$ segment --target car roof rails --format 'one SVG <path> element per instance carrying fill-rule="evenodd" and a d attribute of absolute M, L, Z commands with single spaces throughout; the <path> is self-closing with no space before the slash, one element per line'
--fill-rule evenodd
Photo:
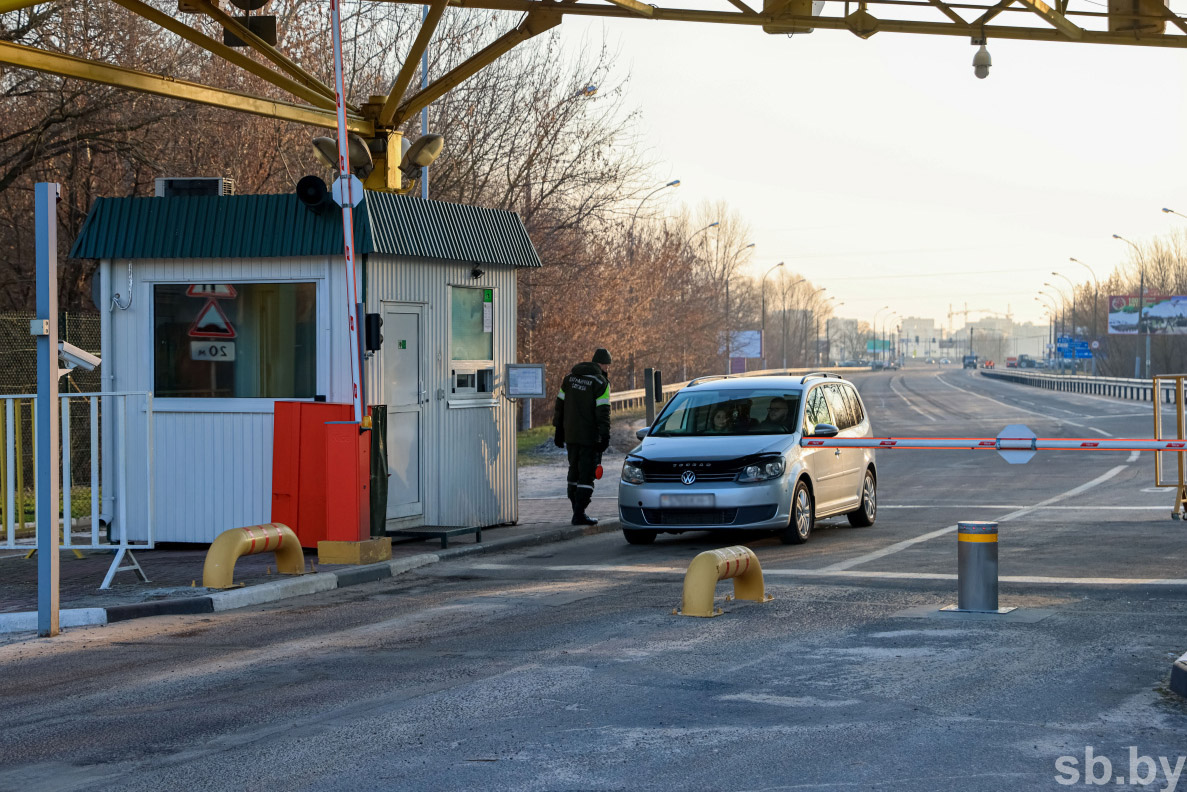
<path fill-rule="evenodd" d="M 841 375 L 829 372 L 813 372 L 803 375 L 799 384 L 804 384 L 807 379 L 815 377 L 826 378 L 832 377 L 839 379 L 844 379 Z"/>
<path fill-rule="evenodd" d="M 709 375 L 695 378 L 689 382 L 687 386 L 692 386 L 703 382 L 731 378 L 731 375 Z"/>

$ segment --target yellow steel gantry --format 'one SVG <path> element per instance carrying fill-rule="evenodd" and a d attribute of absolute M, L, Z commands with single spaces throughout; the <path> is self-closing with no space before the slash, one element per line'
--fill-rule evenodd
<path fill-rule="evenodd" d="M 428 0 L 429 9 L 388 95 L 372 97 L 361 108 L 347 104 L 348 129 L 368 139 L 384 139 L 389 151 L 400 152 L 400 126 L 419 111 L 522 42 L 557 26 L 566 15 L 754 26 L 769 34 L 802 33 L 814 30 L 847 30 L 864 39 L 880 32 L 966 37 L 976 42 L 1003 39 L 1161 47 L 1187 47 L 1187 22 L 1172 12 L 1163 0 L 1108 0 L 1104 10 L 1072 10 L 1070 0 L 1005 0 L 974 2 L 940 0 L 762 0 L 762 9 L 753 8 L 744 0 L 728 0 L 731 11 L 660 7 L 633 0 Z M 336 128 L 334 91 L 209 0 L 179 0 L 179 12 L 205 14 L 260 56 L 259 61 L 140 0 L 112 0 L 130 11 L 287 92 L 298 101 L 282 101 L 0 41 L 0 65 L 29 69 L 323 128 Z M 408 94 L 414 71 L 447 7 L 518 12 L 526 15 L 518 25 L 419 91 Z M 402 191 L 398 156 L 378 158 L 367 187 Z M 0 15 L 37 5 L 36 0 L 0 0 Z M 421 6 L 425 0 L 369 0 Z M 1007 13 L 1019 24 L 990 24 Z"/>

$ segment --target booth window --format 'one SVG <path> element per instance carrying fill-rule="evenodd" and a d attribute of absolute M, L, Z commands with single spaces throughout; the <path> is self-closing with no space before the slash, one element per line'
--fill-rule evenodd
<path fill-rule="evenodd" d="M 154 395 L 161 397 L 215 398 L 311 398 L 315 395 L 317 378 L 316 283 L 278 283 L 212 284 L 171 284 L 154 286 Z"/>
<path fill-rule="evenodd" d="M 494 389 L 493 336 L 494 308 L 494 290 L 487 288 L 472 288 L 453 286 L 450 291 L 451 351 L 451 397 L 472 397 L 489 396 Z"/>

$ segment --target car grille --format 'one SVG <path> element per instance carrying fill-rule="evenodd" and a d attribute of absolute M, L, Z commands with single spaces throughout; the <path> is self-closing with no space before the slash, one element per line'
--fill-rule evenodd
<path fill-rule="evenodd" d="M 673 483 L 680 482 L 683 472 L 665 473 L 645 471 L 643 476 L 646 483 Z M 696 475 L 696 482 L 726 482 L 735 480 L 737 472 L 714 473 L 693 471 Z"/>
<path fill-rule="evenodd" d="M 743 525 L 771 520 L 777 512 L 777 504 L 768 504 L 728 509 L 697 510 L 685 509 L 661 509 L 626 507 L 620 507 L 623 519 L 632 524 L 705 526 L 722 525 Z"/>

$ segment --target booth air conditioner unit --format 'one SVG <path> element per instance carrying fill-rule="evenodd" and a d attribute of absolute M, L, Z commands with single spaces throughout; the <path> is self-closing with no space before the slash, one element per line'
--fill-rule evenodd
<path fill-rule="evenodd" d="M 228 177 L 165 177 L 155 179 L 155 197 L 217 196 L 227 196 L 235 194 L 235 181 Z"/>

